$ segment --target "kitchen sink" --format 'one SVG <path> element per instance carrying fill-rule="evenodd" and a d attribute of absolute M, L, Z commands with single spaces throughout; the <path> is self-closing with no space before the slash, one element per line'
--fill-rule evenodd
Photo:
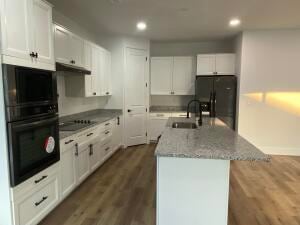
<path fill-rule="evenodd" d="M 196 123 L 188 122 L 175 122 L 172 124 L 172 128 L 185 129 L 196 129 L 197 127 Z"/>

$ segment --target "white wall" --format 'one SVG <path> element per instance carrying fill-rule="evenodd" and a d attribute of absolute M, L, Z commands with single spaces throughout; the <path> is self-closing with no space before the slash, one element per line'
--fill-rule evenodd
<path fill-rule="evenodd" d="M 197 54 L 204 53 L 202 54 L 211 53 L 230 53 L 234 51 L 234 47 L 233 42 L 232 40 L 227 40 L 225 41 L 218 41 L 196 42 L 151 42 L 151 47 L 150 52 L 151 56 L 196 56 Z"/>
<path fill-rule="evenodd" d="M 299 137 L 300 129 L 300 78 L 299 74 L 300 68 L 300 30 L 274 30 L 272 31 L 248 31 L 243 33 L 241 65 L 240 90 L 239 121 L 239 133 L 255 145 L 267 153 L 271 154 L 296 155 L 300 155 L 300 141 Z"/>
<path fill-rule="evenodd" d="M 59 105 L 59 113 L 61 117 L 67 115 L 86 111 L 100 108 L 104 108 L 106 104 L 110 97 L 100 97 L 82 98 L 78 97 L 74 98 L 65 96 L 65 80 L 63 75 L 62 77 L 60 72 L 58 78 L 58 83 Z M 53 14 L 53 18 L 54 22 L 59 24 L 69 29 L 69 30 L 85 39 L 89 40 L 105 48 L 107 48 L 106 42 L 108 38 L 106 35 L 100 36 L 88 31 L 84 28 L 73 21 L 70 18 L 66 17 L 58 11 L 54 9 Z"/>
<path fill-rule="evenodd" d="M 241 71 L 242 53 L 242 48 L 243 34 L 241 33 L 235 38 L 234 43 L 234 51 L 236 55 L 236 68 L 235 68 L 237 79 L 237 93 L 241 92 L 240 91 L 240 81 Z M 236 108 L 236 115 L 240 114 L 239 113 L 239 95 L 237 95 Z M 235 125 L 238 131 L 238 115 L 236 118 L 236 125 Z"/>
<path fill-rule="evenodd" d="M 151 42 L 150 53 L 151 57 L 158 56 L 195 56 L 202 53 L 204 54 L 209 53 L 230 53 L 234 52 L 234 42 L 231 40 L 226 40 L 224 41 L 217 41 L 195 42 Z M 151 105 L 168 106 L 186 106 L 190 100 L 192 100 L 194 96 L 151 96 Z"/>
<path fill-rule="evenodd" d="M 8 156 L 8 151 L 6 130 L 5 109 L 4 111 L 3 81 L 1 63 L 0 66 L 0 200 L 1 198 L 0 205 L 0 224 L 3 225 L 12 225 L 12 216 L 11 218 L 12 213 L 10 197 L 10 187 L 9 174 L 8 161 L 9 163 Z"/>

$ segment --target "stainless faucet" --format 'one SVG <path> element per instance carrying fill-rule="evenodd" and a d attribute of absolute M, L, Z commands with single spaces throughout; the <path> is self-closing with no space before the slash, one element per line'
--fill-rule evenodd
<path fill-rule="evenodd" d="M 199 108 L 199 112 L 200 116 L 198 121 L 198 125 L 201 126 L 202 126 L 202 103 L 198 100 L 192 100 L 188 103 L 187 110 L 187 118 L 190 118 L 190 112 L 189 110 L 191 103 L 196 102 L 198 103 Z"/>

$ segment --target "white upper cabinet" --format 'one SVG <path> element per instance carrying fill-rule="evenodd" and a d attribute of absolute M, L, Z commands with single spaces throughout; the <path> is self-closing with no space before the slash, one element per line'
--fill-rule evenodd
<path fill-rule="evenodd" d="M 172 91 L 172 83 L 173 63 L 173 57 L 152 57 L 151 60 L 151 94 L 154 95 L 170 95 Z"/>
<path fill-rule="evenodd" d="M 33 14 L 34 33 L 33 31 L 34 37 L 34 41 L 35 51 L 38 55 L 37 60 L 46 63 L 54 64 L 54 43 L 53 36 L 52 13 L 52 9 L 49 5 L 42 1 L 38 0 L 33 0 L 33 11 L 32 16 Z"/>
<path fill-rule="evenodd" d="M 84 40 L 77 36 L 73 35 L 71 35 L 71 47 L 70 58 L 73 63 L 71 62 L 73 64 L 80 67 L 84 67 Z"/>
<path fill-rule="evenodd" d="M 151 95 L 194 95 L 195 71 L 195 63 L 194 57 L 153 57 L 151 60 Z"/>
<path fill-rule="evenodd" d="M 84 63 L 85 58 L 84 41 L 83 39 L 73 34 L 64 28 L 57 25 L 55 27 L 55 51 L 56 61 L 61 63 L 78 66 L 79 67 L 84 67 L 85 65 L 85 61 Z"/>
<path fill-rule="evenodd" d="M 172 82 L 173 80 L 173 93 L 176 95 L 193 95 L 195 92 L 194 88 L 196 87 L 194 85 L 195 81 L 195 72 L 193 68 L 196 68 L 193 66 L 195 59 L 194 61 L 194 57 L 174 57 L 174 64 L 173 77 Z"/>
<path fill-rule="evenodd" d="M 55 53 L 56 61 L 62 63 L 66 64 L 70 64 L 70 54 L 71 42 L 70 44 L 71 35 L 69 31 L 62 27 L 55 25 Z"/>
<path fill-rule="evenodd" d="M 105 96 L 112 95 L 111 86 L 111 53 L 108 51 L 90 42 L 86 41 L 84 43 L 84 62 L 83 67 L 91 71 L 91 75 L 81 76 L 73 76 L 65 77 L 66 81 L 66 95 L 72 97 L 82 97 Z"/>
<path fill-rule="evenodd" d="M 211 75 L 215 74 L 215 68 L 216 56 L 214 55 L 209 54 L 205 54 L 201 55 L 198 55 L 197 58 L 197 75 Z"/>
<path fill-rule="evenodd" d="M 197 75 L 234 75 L 235 73 L 235 54 L 227 53 L 229 54 L 201 54 L 197 56 Z"/>
<path fill-rule="evenodd" d="M 100 78 L 101 92 L 101 96 L 105 96 L 110 95 L 112 94 L 111 85 L 111 53 L 104 49 L 101 49 L 100 58 Z"/>
<path fill-rule="evenodd" d="M 216 57 L 216 71 L 218 75 L 234 75 L 235 73 L 235 54 L 217 54 Z"/>
<path fill-rule="evenodd" d="M 52 6 L 41 0 L 1 0 L 1 27 L 3 63 L 11 64 L 29 67 L 54 70 L 53 43 L 52 20 Z"/>

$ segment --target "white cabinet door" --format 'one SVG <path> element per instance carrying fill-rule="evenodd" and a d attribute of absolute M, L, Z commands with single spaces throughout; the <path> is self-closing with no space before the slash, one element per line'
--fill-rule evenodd
<path fill-rule="evenodd" d="M 97 140 L 92 143 L 90 147 L 90 161 L 89 163 L 90 167 L 90 171 L 92 172 L 96 170 L 99 166 L 101 162 L 101 144 L 101 138 L 99 137 L 98 136 Z"/>
<path fill-rule="evenodd" d="M 77 183 L 78 184 L 85 180 L 89 174 L 90 173 L 89 168 L 89 159 L 90 147 L 87 145 L 80 146 L 79 144 L 76 161 Z"/>
<path fill-rule="evenodd" d="M 101 52 L 99 47 L 93 45 L 92 50 L 92 70 L 91 68 L 92 74 L 92 92 L 93 96 L 100 96 L 101 94 Z"/>
<path fill-rule="evenodd" d="M 65 29 L 59 26 L 55 26 L 55 53 L 56 61 L 61 63 L 70 64 L 71 58 L 71 51 L 70 53 L 71 46 L 70 39 L 71 41 L 70 32 Z"/>
<path fill-rule="evenodd" d="M 52 7 L 44 2 L 40 0 L 33 0 L 32 4 L 33 14 L 32 12 L 33 17 L 32 21 L 33 27 L 34 43 L 34 47 L 35 51 L 38 55 L 37 56 L 37 60 L 41 62 L 52 64 L 54 64 L 54 59 L 53 38 L 52 15 Z"/>
<path fill-rule="evenodd" d="M 113 150 L 115 150 L 121 146 L 122 144 L 122 132 L 121 117 L 118 117 L 113 120 L 112 137 L 112 146 Z"/>
<path fill-rule="evenodd" d="M 217 54 L 216 57 L 216 71 L 218 75 L 234 75 L 235 73 L 235 54 Z"/>
<path fill-rule="evenodd" d="M 216 71 L 216 55 L 214 54 L 202 54 L 197 56 L 197 75 L 214 75 Z"/>
<path fill-rule="evenodd" d="M 174 57 L 174 66 L 173 70 L 172 89 L 174 94 L 177 95 L 192 95 L 195 93 L 194 86 L 195 80 L 195 76 L 193 68 L 193 57 Z"/>
<path fill-rule="evenodd" d="M 84 67 L 84 40 L 79 37 L 75 35 L 71 35 L 71 60 L 75 61 L 74 62 L 73 64 L 80 67 Z"/>
<path fill-rule="evenodd" d="M 30 65 L 33 59 L 29 54 L 33 51 L 31 29 L 31 14 L 31 0 L 2 0 L 0 4 L 1 4 L 1 13 L 2 41 L 2 54 L 13 57 L 16 57 L 25 60 L 27 60 L 29 65 Z"/>
<path fill-rule="evenodd" d="M 151 59 L 151 94 L 154 95 L 169 95 L 171 94 L 172 84 L 173 62 L 173 57 L 154 57 L 152 58 Z"/>
<path fill-rule="evenodd" d="M 93 88 L 93 84 L 95 75 L 94 71 L 92 69 L 92 56 L 93 58 L 92 49 L 92 44 L 88 42 L 85 42 L 84 44 L 84 48 L 85 54 L 84 52 L 85 57 L 85 61 L 84 59 L 85 64 L 85 68 L 91 71 L 91 75 L 86 75 L 84 79 L 85 79 L 85 84 L 84 82 L 85 88 L 85 97 L 88 97 L 93 96 L 93 92 L 94 92 Z"/>
<path fill-rule="evenodd" d="M 111 78 L 112 80 L 111 73 L 111 53 L 108 51 L 106 51 L 105 69 L 106 73 L 105 78 L 106 76 L 106 90 L 105 94 L 108 95 L 112 95 L 112 82 Z"/>
<path fill-rule="evenodd" d="M 107 50 L 103 49 L 101 49 L 100 52 L 100 78 L 101 92 L 101 96 L 106 96 L 111 95 L 111 55 Z"/>
<path fill-rule="evenodd" d="M 76 176 L 75 157 L 76 147 L 74 143 L 75 141 L 71 139 L 66 139 L 61 142 L 61 146 L 60 167 L 61 181 L 61 194 L 62 198 L 65 198 L 76 186 Z"/>

